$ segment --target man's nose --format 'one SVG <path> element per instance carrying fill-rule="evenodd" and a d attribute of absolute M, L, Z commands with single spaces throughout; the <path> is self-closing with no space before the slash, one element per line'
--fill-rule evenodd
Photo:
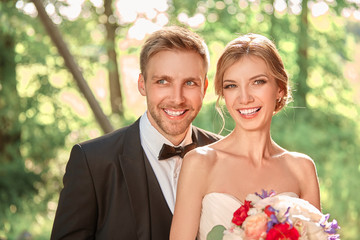
<path fill-rule="evenodd" d="M 177 104 L 183 103 L 185 100 L 184 94 L 184 90 L 183 86 L 179 85 L 175 85 L 177 84 L 173 85 L 173 88 L 171 96 L 170 96 L 172 101 Z"/>

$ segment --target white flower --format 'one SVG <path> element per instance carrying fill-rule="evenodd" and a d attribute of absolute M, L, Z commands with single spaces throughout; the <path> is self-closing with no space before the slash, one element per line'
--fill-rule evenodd
<path fill-rule="evenodd" d="M 307 235 L 309 240 L 326 240 L 328 239 L 328 235 L 318 223 L 312 222 L 305 222 L 307 231 L 306 234 Z"/>
<path fill-rule="evenodd" d="M 268 205 L 270 205 L 274 208 L 278 210 L 279 210 L 279 215 L 283 215 L 287 210 L 289 206 L 290 208 L 290 215 L 294 217 L 294 216 L 298 215 L 308 219 L 309 220 L 316 222 L 320 221 L 323 215 L 317 208 L 312 205 L 307 201 L 302 199 L 288 196 L 284 195 L 277 195 L 275 196 L 263 199 L 257 202 L 255 205 L 256 208 L 264 208 Z"/>
<path fill-rule="evenodd" d="M 249 216 L 256 215 L 262 212 L 264 212 L 260 209 L 254 208 L 250 208 L 248 212 L 248 214 Z"/>
<path fill-rule="evenodd" d="M 255 194 L 248 194 L 245 200 L 250 201 L 254 204 L 258 202 L 260 199 L 261 201 L 261 198 Z"/>
<path fill-rule="evenodd" d="M 240 229 L 242 228 L 235 227 L 224 231 L 224 235 L 222 240 L 243 240 L 244 238 L 244 230 Z"/>

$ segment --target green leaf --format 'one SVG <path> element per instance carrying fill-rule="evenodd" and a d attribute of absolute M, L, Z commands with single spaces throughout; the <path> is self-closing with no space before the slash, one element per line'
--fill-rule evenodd
<path fill-rule="evenodd" d="M 209 240 L 222 240 L 223 236 L 224 229 L 225 230 L 227 229 L 223 226 L 221 225 L 217 225 L 212 228 L 212 229 L 208 234 L 206 239 Z"/>

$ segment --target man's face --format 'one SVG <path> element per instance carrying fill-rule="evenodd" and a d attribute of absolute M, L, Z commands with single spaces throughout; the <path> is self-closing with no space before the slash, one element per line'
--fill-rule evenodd
<path fill-rule="evenodd" d="M 191 51 L 172 51 L 164 50 L 151 57 L 148 63 L 145 77 L 140 74 L 138 82 L 138 88 L 141 94 L 147 98 L 147 115 L 152 125 L 162 134 L 175 145 L 179 144 L 183 140 L 188 129 L 191 123 L 197 115 L 201 108 L 203 99 L 205 94 L 208 82 L 207 83 L 206 72 L 203 61 L 199 54 Z"/>

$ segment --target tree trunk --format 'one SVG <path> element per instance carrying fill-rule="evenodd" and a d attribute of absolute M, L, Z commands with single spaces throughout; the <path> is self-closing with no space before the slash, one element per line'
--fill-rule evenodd
<path fill-rule="evenodd" d="M 296 91 L 294 93 L 294 101 L 296 106 L 303 107 L 307 106 L 306 100 L 306 96 L 309 91 L 309 88 L 307 84 L 308 72 L 308 47 L 309 41 L 308 30 L 309 26 L 308 19 L 308 9 L 307 5 L 308 1 L 304 0 L 302 2 L 302 11 L 299 20 L 298 44 L 298 56 L 297 63 L 299 67 L 299 71 L 296 82 L 297 84 L 295 87 Z"/>
<path fill-rule="evenodd" d="M 13 36 L 8 33 L 4 33 L 0 28 L 0 105 L 0 155 L 1 157 L 0 162 L 9 162 L 15 160 L 21 156 L 20 152 L 21 126 L 19 122 L 20 106 L 20 98 L 17 91 L 15 52 L 15 42 Z"/>
<path fill-rule="evenodd" d="M 277 35 L 275 31 L 275 28 L 277 24 L 277 20 L 275 15 L 276 13 L 276 11 L 274 5 L 274 0 L 270 0 L 270 2 L 273 8 L 273 12 L 270 16 L 270 25 L 271 23 L 269 33 L 270 37 L 271 35 L 271 40 L 275 42 L 276 45 L 278 42 Z"/>
<path fill-rule="evenodd" d="M 123 101 L 121 92 L 121 88 L 120 79 L 117 61 L 117 55 L 115 49 L 115 38 L 116 24 L 111 22 L 111 17 L 113 17 L 112 0 L 105 0 L 104 3 L 105 15 L 107 16 L 107 20 L 105 24 L 106 29 L 107 33 L 105 46 L 106 46 L 108 57 L 108 75 L 110 91 L 110 101 L 111 105 L 112 113 L 117 113 L 123 116 Z"/>
<path fill-rule="evenodd" d="M 105 133 L 113 131 L 113 128 L 109 120 L 103 112 L 99 104 L 96 100 L 92 92 L 84 78 L 77 64 L 67 48 L 66 44 L 62 38 L 60 33 L 47 14 L 43 5 L 40 0 L 32 0 L 35 5 L 42 23 L 56 46 L 60 55 L 64 58 L 64 61 L 69 70 L 72 74 L 74 78 L 77 83 L 80 90 L 88 102 L 94 114 L 97 121 Z"/>

